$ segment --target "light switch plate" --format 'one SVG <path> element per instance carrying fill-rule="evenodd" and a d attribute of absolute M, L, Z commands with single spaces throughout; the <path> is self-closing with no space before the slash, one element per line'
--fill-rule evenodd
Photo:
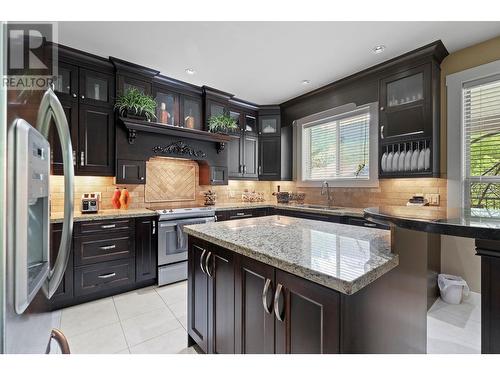
<path fill-rule="evenodd" d="M 428 202 L 430 206 L 439 206 L 440 204 L 440 194 L 425 194 L 424 197 Z"/>

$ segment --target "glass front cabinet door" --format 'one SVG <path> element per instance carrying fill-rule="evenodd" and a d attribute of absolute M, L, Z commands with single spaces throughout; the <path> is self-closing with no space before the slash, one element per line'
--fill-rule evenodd
<path fill-rule="evenodd" d="M 385 78 L 380 81 L 380 135 L 381 139 L 394 139 L 403 137 L 422 136 L 428 136 L 432 129 L 431 106 L 431 64 L 426 64 L 401 73 L 395 74 Z"/>
<path fill-rule="evenodd" d="M 167 125 L 176 126 L 180 125 L 179 124 L 178 95 L 161 89 L 154 89 L 156 105 L 156 122 Z"/>
<path fill-rule="evenodd" d="M 79 73 L 80 80 L 79 84 L 80 88 L 80 102 L 91 105 L 108 107 L 113 104 L 114 82 L 114 76 L 108 74 L 80 68 L 80 75 Z"/>
<path fill-rule="evenodd" d="M 245 114 L 244 119 L 244 132 L 248 134 L 252 134 L 256 135 L 258 131 L 257 130 L 257 119 L 256 115 Z"/>
<path fill-rule="evenodd" d="M 180 109 L 181 115 L 179 120 L 181 125 L 186 128 L 193 129 L 202 130 L 202 120 L 201 122 L 202 110 L 201 112 L 202 105 L 201 98 L 197 98 L 188 96 L 180 95 Z"/>
<path fill-rule="evenodd" d="M 58 70 L 57 77 L 54 83 L 55 85 L 55 91 L 57 95 L 60 100 L 73 100 L 77 101 L 78 99 L 79 88 L 78 87 L 78 67 L 73 65 L 60 62 L 58 66 Z"/>
<path fill-rule="evenodd" d="M 264 116 L 259 116 L 259 135 L 266 136 L 272 136 L 279 135 L 280 129 L 279 116 L 267 115 L 262 115 Z"/>

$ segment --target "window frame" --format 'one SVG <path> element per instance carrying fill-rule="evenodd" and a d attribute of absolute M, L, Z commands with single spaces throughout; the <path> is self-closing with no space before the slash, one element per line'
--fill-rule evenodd
<path fill-rule="evenodd" d="M 447 196 L 447 204 L 448 208 L 455 209 L 460 208 L 463 210 L 470 211 L 470 200 L 468 195 L 468 191 L 465 187 L 466 181 L 471 179 L 466 175 L 465 151 L 464 118 L 463 96 L 464 87 L 472 82 L 490 79 L 500 74 L 500 59 L 492 62 L 468 69 L 446 76 L 447 98 L 447 127 L 446 131 L 447 137 L 447 183 L 448 187 Z M 450 145 L 458 145 L 458 147 L 450 147 Z"/>
<path fill-rule="evenodd" d="M 350 117 L 365 113 L 369 113 L 370 117 L 369 128 L 369 148 L 368 161 L 369 169 L 368 178 L 356 178 L 349 177 L 330 179 L 326 180 L 331 187 L 379 187 L 378 174 L 378 101 L 361 106 L 357 106 L 353 103 L 348 104 L 334 108 L 298 119 L 293 122 L 294 134 L 294 173 L 293 178 L 298 187 L 314 187 L 321 186 L 323 180 L 310 180 L 304 179 L 304 174 L 303 133 L 305 128 L 318 124 Z"/>

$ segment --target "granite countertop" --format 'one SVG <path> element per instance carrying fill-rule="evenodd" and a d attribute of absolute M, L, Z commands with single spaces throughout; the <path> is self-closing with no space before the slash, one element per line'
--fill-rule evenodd
<path fill-rule="evenodd" d="M 389 231 L 319 221 L 274 215 L 263 217 L 185 226 L 184 231 L 189 234 L 241 254 L 348 295 L 355 293 L 398 265 L 398 255 L 391 253 L 390 235 Z"/>
<path fill-rule="evenodd" d="M 75 209 L 74 214 L 74 222 L 82 221 L 103 220 L 109 219 L 126 218 L 138 217 L 151 216 L 157 216 L 156 212 L 152 210 L 142 208 L 140 209 L 129 209 L 125 210 L 117 209 L 111 209 L 101 210 L 95 214 L 83 214 Z M 51 223 L 63 223 L 63 212 L 51 212 Z"/>
<path fill-rule="evenodd" d="M 328 208 L 318 205 L 314 205 L 314 207 L 307 207 L 307 205 L 279 204 L 272 202 L 232 202 L 230 203 L 224 203 L 211 206 L 214 210 L 219 211 L 242 209 L 268 208 L 273 207 L 281 209 L 291 210 L 337 216 L 350 216 L 363 217 L 363 208 L 337 207 Z M 111 209 L 101 210 L 96 214 L 83 214 L 75 207 L 74 216 L 74 221 L 81 221 L 100 220 L 131 217 L 150 216 L 157 216 L 155 210 L 145 208 L 124 210 L 116 209 Z M 51 223 L 59 223 L 63 221 L 63 212 L 53 212 L 51 215 Z"/>
<path fill-rule="evenodd" d="M 330 208 L 326 206 L 310 204 L 312 205 L 304 204 L 281 204 L 273 202 L 238 202 L 232 203 L 217 204 L 213 206 L 216 211 L 221 211 L 239 209 L 244 209 L 263 208 L 272 207 L 281 209 L 299 211 L 303 212 L 318 213 L 326 215 L 343 216 L 348 216 L 363 217 L 364 208 L 358 208 L 334 206 Z"/>
<path fill-rule="evenodd" d="M 375 208 L 368 208 L 364 210 L 364 216 L 371 221 L 387 224 L 388 223 L 404 228 L 414 230 L 455 236 L 494 240 L 500 240 L 500 210 L 476 209 L 465 209 L 460 207 L 454 208 L 432 207 L 425 206 L 421 207 L 393 206 L 383 206 Z"/>

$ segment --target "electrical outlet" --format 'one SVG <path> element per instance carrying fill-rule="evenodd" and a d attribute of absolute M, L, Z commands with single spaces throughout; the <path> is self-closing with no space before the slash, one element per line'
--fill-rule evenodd
<path fill-rule="evenodd" d="M 235 196 L 235 192 L 233 190 L 229 190 L 228 195 L 229 193 L 229 198 L 234 198 Z"/>
<path fill-rule="evenodd" d="M 94 195 L 95 193 L 98 197 L 98 201 L 101 202 L 102 202 L 102 197 L 101 192 L 94 192 Z"/>
<path fill-rule="evenodd" d="M 440 204 L 440 194 L 425 194 L 424 198 L 427 200 L 430 206 L 439 206 Z"/>

